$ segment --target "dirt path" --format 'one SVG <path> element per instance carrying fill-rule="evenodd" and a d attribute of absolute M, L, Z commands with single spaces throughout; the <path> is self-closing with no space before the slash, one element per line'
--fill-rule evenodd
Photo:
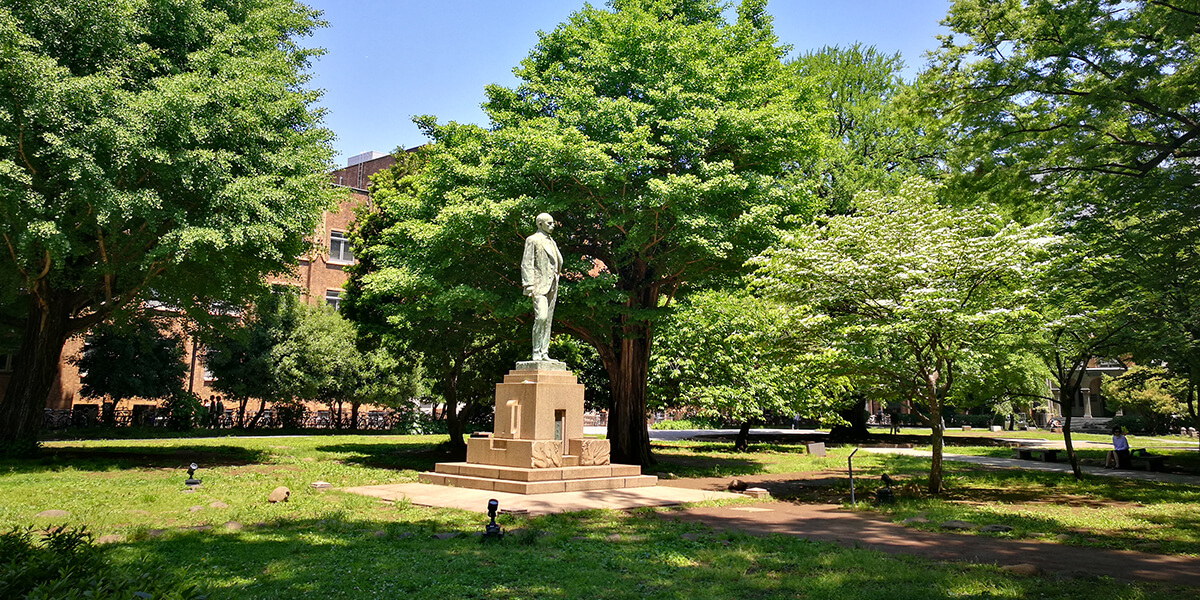
<path fill-rule="evenodd" d="M 1200 587 L 1200 559 L 1126 551 L 1074 547 L 1048 542 L 1002 539 L 971 535 L 940 534 L 907 528 L 891 522 L 878 514 L 846 511 L 834 504 L 796 504 L 785 502 L 771 502 L 744 506 L 696 507 L 662 513 L 662 517 L 687 522 L 703 523 L 718 530 L 739 531 L 754 535 L 777 533 L 836 543 L 842 546 L 864 548 L 887 553 L 916 555 L 936 560 L 1008 565 L 1033 564 L 1046 573 L 1068 576 L 1102 576 Z"/>

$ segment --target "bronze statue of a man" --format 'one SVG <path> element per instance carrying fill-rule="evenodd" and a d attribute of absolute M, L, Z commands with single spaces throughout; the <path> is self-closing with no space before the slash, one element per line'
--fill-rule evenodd
<path fill-rule="evenodd" d="M 550 236 L 554 228 L 554 220 L 548 213 L 540 213 L 535 220 L 538 231 L 531 235 L 526 239 L 521 267 L 521 279 L 524 294 L 533 298 L 534 318 L 532 338 L 532 361 L 549 361 L 548 348 L 557 292 L 559 275 L 562 267 L 562 257 L 556 244 Z"/>

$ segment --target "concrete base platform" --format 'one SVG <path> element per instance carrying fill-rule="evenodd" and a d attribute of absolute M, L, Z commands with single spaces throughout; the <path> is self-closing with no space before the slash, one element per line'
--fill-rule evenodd
<path fill-rule="evenodd" d="M 522 468 L 461 462 L 457 463 L 437 463 L 434 472 L 419 473 L 419 482 L 430 484 L 523 494 L 537 494 L 655 486 L 657 482 L 656 476 L 641 475 L 639 465 L 599 465 L 579 467 L 541 468 Z"/>
<path fill-rule="evenodd" d="M 709 500 L 744 498 L 740 494 L 657 486 L 653 487 L 565 492 L 528 495 L 498 491 L 451 487 L 419 483 L 399 484 L 342 488 L 341 491 L 395 501 L 406 499 L 414 505 L 468 510 L 486 514 L 488 499 L 497 499 L 502 511 L 513 511 L 536 515 L 595 509 L 611 509 L 618 510 L 659 506 L 669 506 Z"/>
<path fill-rule="evenodd" d="M 419 482 L 428 484 L 493 491 L 498 491 L 521 494 L 540 494 L 577 491 L 648 487 L 657 485 L 657 477 L 641 475 L 630 477 L 606 477 L 540 481 L 520 481 L 424 472 L 419 474 Z"/>

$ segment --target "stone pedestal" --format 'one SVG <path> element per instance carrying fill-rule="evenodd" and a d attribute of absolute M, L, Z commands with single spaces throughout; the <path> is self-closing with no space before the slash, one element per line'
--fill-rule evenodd
<path fill-rule="evenodd" d="M 496 386 L 494 431 L 490 434 L 478 433 L 469 438 L 466 463 L 437 463 L 434 472 L 420 473 L 419 481 L 426 483 L 527 494 L 654 486 L 657 477 L 641 475 L 639 466 L 609 464 L 609 441 L 583 437 L 584 387 L 561 361 L 522 361 Z"/>

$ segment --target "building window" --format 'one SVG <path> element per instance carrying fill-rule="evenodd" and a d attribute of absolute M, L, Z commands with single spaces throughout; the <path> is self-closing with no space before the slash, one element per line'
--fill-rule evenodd
<path fill-rule="evenodd" d="M 325 291 L 325 300 L 326 304 L 332 307 L 335 311 L 339 310 L 342 291 L 330 289 Z"/>
<path fill-rule="evenodd" d="M 15 357 L 13 353 L 5 352 L 0 354 L 0 371 L 5 373 L 13 371 Z"/>
<path fill-rule="evenodd" d="M 202 372 L 202 381 L 209 382 L 216 380 L 216 378 L 209 368 L 208 363 L 209 352 L 205 350 L 200 361 Z"/>
<path fill-rule="evenodd" d="M 353 263 L 354 257 L 350 250 L 349 241 L 343 232 L 337 231 L 331 231 L 329 238 L 329 258 L 330 262 L 345 263 Z"/>

